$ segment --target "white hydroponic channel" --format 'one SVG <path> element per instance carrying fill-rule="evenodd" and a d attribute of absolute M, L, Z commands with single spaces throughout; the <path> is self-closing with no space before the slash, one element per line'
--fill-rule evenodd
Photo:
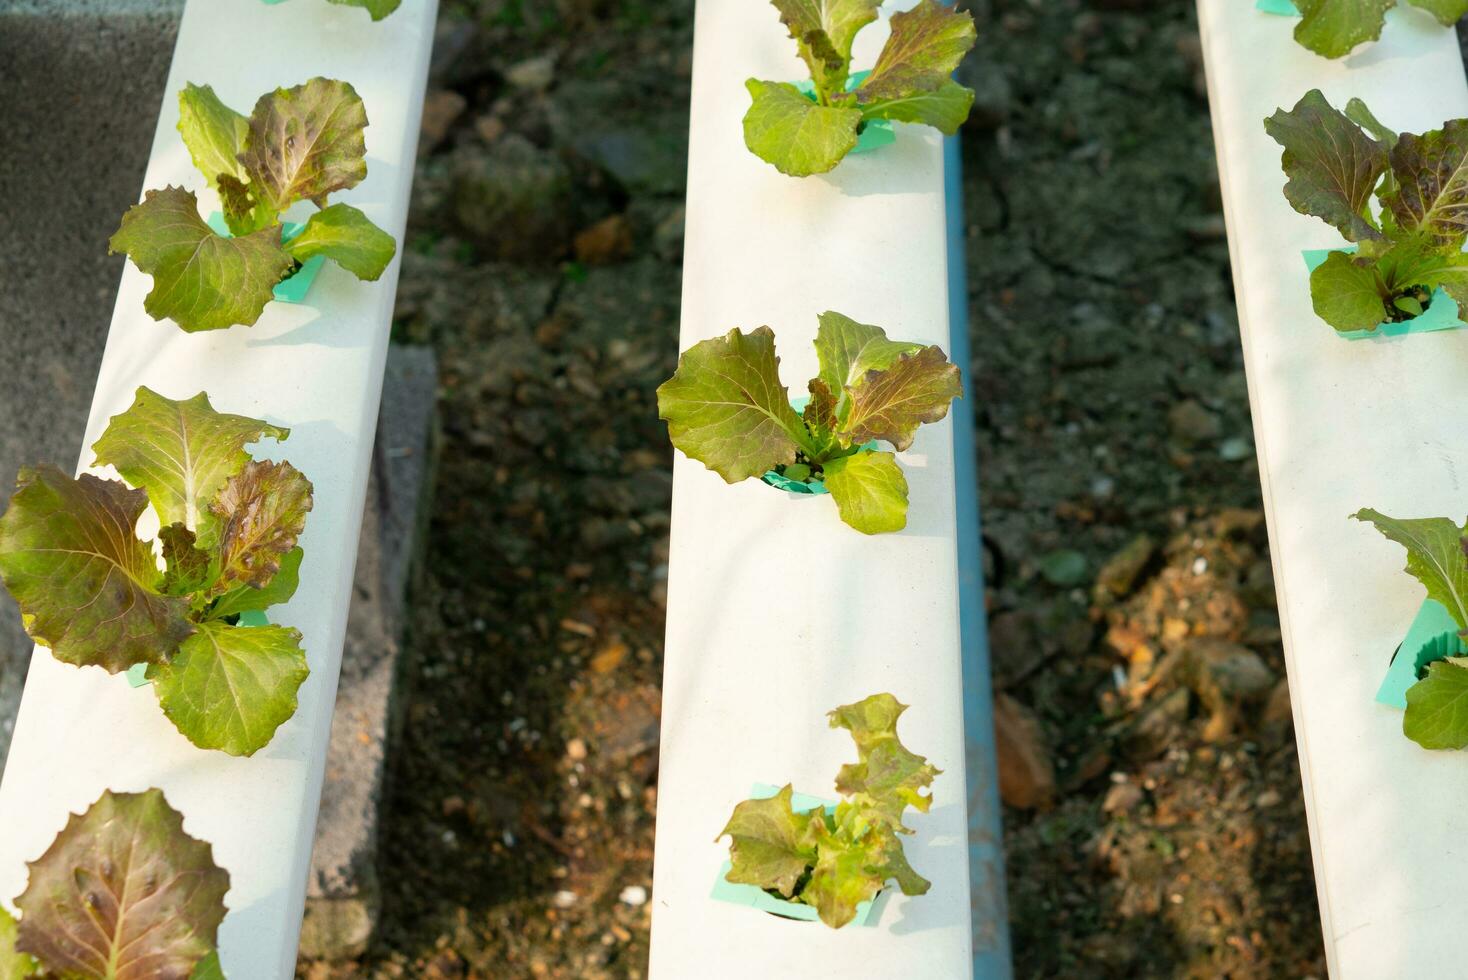
<path fill-rule="evenodd" d="M 184 815 L 186 831 L 213 844 L 215 860 L 230 872 L 232 883 L 219 943 L 226 974 L 250 980 L 292 977 L 348 606 L 398 273 L 396 260 L 378 283 L 363 283 L 331 263 L 321 270 L 306 305 L 271 304 L 255 326 L 190 335 L 147 316 L 142 303 L 152 281 L 129 263 L 123 275 L 83 446 L 91 446 L 111 416 L 127 409 L 139 384 L 176 399 L 207 390 L 217 410 L 263 418 L 293 430 L 288 441 L 261 454 L 290 460 L 315 483 L 315 504 L 301 542 L 306 554 L 296 598 L 271 610 L 272 620 L 301 629 L 312 674 L 300 690 L 298 712 L 253 759 L 197 750 L 165 719 L 150 688 L 132 689 L 124 676 L 63 665 L 39 648 L 33 657 L 0 792 L 0 895 L 8 905 L 26 884 L 25 862 L 37 858 L 73 812 L 83 811 L 107 789 L 132 792 L 158 786 Z M 188 0 L 142 189 L 180 184 L 199 193 L 204 213 L 218 207 L 177 134 L 177 91 L 187 83 L 210 84 L 226 103 L 247 112 L 262 93 L 319 75 L 349 81 L 366 102 L 368 177 L 357 187 L 334 197 L 358 207 L 402 244 L 435 16 L 436 0 L 407 0 L 392 17 L 374 25 L 364 11 L 315 0 L 293 0 L 275 7 L 255 0 Z M 100 243 L 112 228 L 89 230 Z"/>
<path fill-rule="evenodd" d="M 1422 132 L 1468 114 L 1468 92 L 1455 34 L 1413 8 L 1391 12 L 1381 41 L 1337 62 L 1320 58 L 1292 41 L 1294 20 L 1260 13 L 1246 0 L 1199 0 L 1199 11 L 1243 344 L 1327 953 L 1333 977 L 1449 977 L 1463 974 L 1461 919 L 1468 855 L 1460 825 L 1468 806 L 1468 756 L 1426 752 L 1402 736 L 1402 712 L 1373 701 L 1388 662 L 1424 596 L 1422 587 L 1403 572 L 1404 550 L 1348 516 L 1365 505 L 1398 517 L 1461 517 L 1468 509 L 1468 437 L 1463 424 L 1468 398 L 1468 331 L 1458 330 L 1355 343 L 1339 339 L 1312 311 L 1301 250 L 1341 245 L 1335 229 L 1293 210 L 1282 195 L 1281 148 L 1263 132 L 1262 119 L 1317 87 L 1340 109 L 1352 96 L 1364 99 L 1383 123 L 1399 131 Z"/>
<path fill-rule="evenodd" d="M 675 465 L 650 973 L 657 980 L 806 976 L 961 978 L 971 976 L 977 944 L 1002 944 L 1003 927 L 971 916 L 1002 907 L 1002 876 L 981 868 L 971 897 L 960 634 L 955 465 L 951 419 L 923 428 L 902 461 L 910 487 L 909 526 L 902 533 L 867 537 L 840 523 L 830 497 L 794 497 L 752 480 L 733 485 L 679 453 Z M 767 323 L 775 331 L 783 381 L 798 396 L 817 369 L 812 343 L 819 313 L 831 309 L 886 328 L 890 336 L 952 348 L 949 306 L 948 257 L 943 139 L 929 128 L 899 125 L 897 143 L 872 154 L 850 156 L 831 174 L 803 179 L 786 177 L 748 152 L 742 138 L 746 78 L 797 80 L 806 71 L 774 7 L 758 0 L 700 0 L 696 17 L 681 350 L 736 326 L 748 330 Z M 829 709 L 886 690 L 911 706 L 899 727 L 904 743 L 940 766 L 931 814 L 908 814 L 910 863 L 934 883 L 924 898 L 892 898 L 874 926 L 832 930 L 710 900 L 728 844 L 712 839 L 754 783 L 794 783 L 797 790 L 830 798 L 839 765 L 856 757 L 848 733 L 826 728 Z M 884 21 L 859 34 L 855 66 L 870 66 L 889 32 Z"/>

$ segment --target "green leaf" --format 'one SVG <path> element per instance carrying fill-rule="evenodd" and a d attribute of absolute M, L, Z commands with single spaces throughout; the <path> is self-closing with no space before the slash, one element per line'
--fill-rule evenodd
<path fill-rule="evenodd" d="M 395 254 L 396 246 L 394 239 L 371 222 L 362 211 L 338 202 L 312 215 L 299 235 L 285 245 L 286 251 L 302 264 L 317 255 L 324 255 L 363 280 L 374 281 L 379 278 Z"/>
<path fill-rule="evenodd" d="M 187 620 L 188 600 L 160 594 L 164 580 L 150 547 L 136 537 L 135 527 L 148 502 L 145 492 L 87 474 L 74 480 L 52 465 L 20 470 L 17 490 L 0 522 L 0 577 L 20 607 L 27 632 L 62 661 L 79 666 L 96 665 L 116 674 L 140 663 L 163 663 L 194 630 Z"/>
<path fill-rule="evenodd" d="M 816 850 L 807 840 L 809 826 L 822 822 L 810 813 L 796 814 L 792 808 L 792 786 L 788 784 L 771 798 L 747 800 L 737 805 L 730 819 L 716 840 L 728 835 L 731 839 L 731 871 L 725 876 L 728 882 L 773 889 L 788 898 L 792 895 L 798 879 L 815 863 Z"/>
<path fill-rule="evenodd" d="M 281 557 L 279 570 L 265 587 L 239 586 L 224 594 L 208 611 L 208 618 L 215 620 L 249 611 L 263 610 L 287 601 L 294 595 L 299 583 L 299 570 L 304 555 L 303 548 L 296 547 Z"/>
<path fill-rule="evenodd" d="M 244 236 L 276 224 L 279 216 L 268 204 L 257 200 L 249 185 L 226 173 L 217 179 L 217 187 L 225 222 L 232 236 Z"/>
<path fill-rule="evenodd" d="M 801 901 L 816 908 L 823 923 L 832 928 L 842 928 L 855 917 L 858 905 L 875 897 L 888 877 L 883 860 L 885 848 L 879 834 L 872 833 L 857 840 L 839 831 L 833 832 L 821 821 L 812 821 L 810 828 L 817 847 L 817 858 L 809 880 L 801 894 Z"/>
<path fill-rule="evenodd" d="M 362 101 L 350 84 L 318 77 L 290 89 L 280 89 L 259 99 L 249 120 L 249 132 L 241 158 L 256 197 L 281 213 L 297 200 L 308 199 L 324 209 L 328 193 L 356 186 L 366 175 L 364 130 L 368 122 Z"/>
<path fill-rule="evenodd" d="M 916 90 L 904 95 L 867 102 L 861 105 L 864 119 L 886 119 L 932 126 L 946 135 L 954 135 L 967 119 L 975 98 L 974 91 L 946 78 L 937 88 L 930 90 Z"/>
<path fill-rule="evenodd" d="M 888 441 L 900 452 L 911 445 L 920 424 L 938 422 L 947 415 L 951 401 L 963 394 L 959 368 L 949 362 L 938 346 L 929 346 L 914 353 L 901 355 L 886 368 L 869 370 L 859 381 L 846 387 L 849 408 L 843 413 L 843 429 L 838 435 L 849 445 L 859 445 L 875 439 Z"/>
<path fill-rule="evenodd" d="M 1407 689 L 1403 731 L 1406 736 L 1426 749 L 1461 749 L 1468 745 L 1468 668 L 1444 661 L 1436 661 L 1428 664 L 1428 676 Z"/>
<path fill-rule="evenodd" d="M 1281 162 L 1288 179 L 1284 189 L 1285 197 L 1298 212 L 1320 218 L 1338 229 L 1351 242 L 1382 239 L 1383 235 L 1369 220 L 1368 202 L 1389 161 L 1385 144 L 1370 138 L 1353 122 L 1329 104 L 1319 90 L 1309 91 L 1289 113 L 1279 110 L 1264 123 L 1267 133 L 1284 148 Z"/>
<path fill-rule="evenodd" d="M 872 695 L 860 702 L 837 708 L 828 715 L 831 727 L 848 729 L 857 745 L 859 762 L 842 766 L 835 785 L 840 793 L 854 798 L 851 805 L 861 813 L 858 828 L 876 822 L 903 833 L 902 817 L 908 805 L 924 813 L 930 809 L 931 797 L 922 793 L 941 771 L 902 745 L 896 731 L 898 720 L 907 707 L 890 694 Z"/>
<path fill-rule="evenodd" d="M 1432 14 L 1445 27 L 1451 27 L 1459 20 L 1468 14 L 1468 0 L 1406 0 L 1411 4 Z"/>
<path fill-rule="evenodd" d="M 109 243 L 110 253 L 126 252 L 140 270 L 152 276 L 155 284 L 145 299 L 144 308 L 156 320 L 172 318 L 182 330 L 193 332 L 254 324 L 273 295 L 274 286 L 291 270 L 294 261 L 280 246 L 280 229 L 274 226 L 231 239 L 217 234 L 199 217 L 195 195 L 180 188 L 169 187 L 161 191 L 148 191 L 143 202 L 129 209 Z"/>
<path fill-rule="evenodd" d="M 189 980 L 226 980 L 220 961 L 218 952 L 214 951 L 199 962 L 190 975 Z"/>
<path fill-rule="evenodd" d="M 401 0 L 330 0 L 330 2 L 342 5 L 362 8 L 368 11 L 373 21 L 380 21 L 398 9 Z"/>
<path fill-rule="evenodd" d="M 835 502 L 842 521 L 865 534 L 889 533 L 902 530 L 906 526 L 907 486 L 905 478 L 892 453 L 868 451 L 828 461 L 824 465 L 824 484 Z"/>
<path fill-rule="evenodd" d="M 972 15 L 965 11 L 959 11 L 933 0 L 922 0 L 910 11 L 895 13 L 891 19 L 891 34 L 872 71 L 856 90 L 853 96 L 862 103 L 898 99 L 920 92 L 934 92 L 944 86 L 977 39 Z"/>
<path fill-rule="evenodd" d="M 1450 120 L 1443 129 L 1420 135 L 1403 133 L 1389 155 L 1396 186 L 1382 198 L 1384 207 L 1390 210 L 1398 226 L 1404 231 L 1421 233 L 1427 243 L 1433 247 L 1460 249 L 1468 232 L 1468 119 Z"/>
<path fill-rule="evenodd" d="M 297 708 L 297 691 L 309 673 L 298 630 L 281 626 L 237 627 L 210 620 L 200 625 L 197 633 L 182 645 L 170 664 L 150 667 L 148 673 L 165 714 L 196 747 L 220 750 L 235 756 L 249 756 L 270 742 L 279 726 L 291 718 Z"/>
<path fill-rule="evenodd" d="M 214 185 L 222 174 L 238 179 L 244 178 L 245 172 L 238 159 L 248 131 L 248 121 L 244 116 L 225 105 L 209 85 L 199 86 L 189 83 L 179 94 L 180 117 L 177 127 L 195 165 L 210 184 Z"/>
<path fill-rule="evenodd" d="M 214 863 L 211 846 L 184 833 L 181 815 L 169 806 L 161 790 L 151 789 L 139 794 L 106 792 L 84 815 L 74 815 L 43 855 L 29 865 L 29 887 L 15 902 L 21 910 L 18 947 L 38 958 L 48 973 L 74 980 L 150 980 L 186 976 L 216 948 L 218 929 L 227 909 L 223 901 L 230 884 L 229 874 Z"/>
<path fill-rule="evenodd" d="M 785 174 L 800 177 L 827 172 L 834 168 L 857 143 L 862 114 L 858 109 L 819 105 L 801 93 L 793 84 L 750 80 L 746 83 L 752 97 L 752 104 L 743 120 L 745 143 L 753 153 Z"/>
<path fill-rule="evenodd" d="M 923 348 L 920 344 L 889 340 L 881 327 L 858 323 L 842 314 L 828 311 L 820 315 L 815 346 L 820 369 L 819 377 L 834 393 L 843 393 L 848 386 L 855 384 L 870 371 L 889 368 L 901 355 L 915 353 Z"/>
<path fill-rule="evenodd" d="M 1408 553 L 1406 571 L 1425 585 L 1429 597 L 1441 603 L 1449 612 L 1461 628 L 1468 629 L 1468 561 L 1462 549 L 1463 529 L 1447 518 L 1394 519 L 1369 508 L 1354 514 L 1355 519 L 1370 522 L 1386 537 L 1404 546 Z"/>
<path fill-rule="evenodd" d="M 17 922 L 4 907 L 0 905 L 0 980 L 24 980 L 39 976 L 40 964 L 32 957 L 17 951 L 15 945 L 17 937 Z"/>
<path fill-rule="evenodd" d="M 1387 318 L 1384 301 L 1372 260 L 1337 251 L 1332 254 L 1310 274 L 1310 285 L 1313 307 L 1317 314 L 1337 331 L 1372 330 Z"/>
<path fill-rule="evenodd" d="M 800 55 L 807 65 L 818 88 L 828 94 L 842 91 L 846 83 L 853 41 L 858 31 L 877 19 L 880 0 L 772 0 L 793 38 L 797 41 Z"/>
<path fill-rule="evenodd" d="M 1383 25 L 1386 11 L 1394 6 L 1395 0 L 1293 0 L 1302 17 L 1294 32 L 1294 37 L 1301 45 L 1327 58 L 1340 58 L 1362 43 L 1378 39 Z"/>
<path fill-rule="evenodd" d="M 313 504 L 311 482 L 290 464 L 251 460 L 240 472 L 229 478 L 210 507 L 219 524 L 218 549 L 221 584 L 265 588 L 280 570 L 282 558 L 293 550 Z"/>
<path fill-rule="evenodd" d="M 730 483 L 757 476 L 777 466 L 794 462 L 798 446 L 807 439 L 800 419 L 790 406 L 788 391 L 780 381 L 773 332 L 764 325 L 747 334 L 733 328 L 726 336 L 703 341 L 681 354 L 676 374 L 657 389 L 659 416 L 667 421 L 672 444 L 691 458 L 703 463 Z"/>
<path fill-rule="evenodd" d="M 290 431 L 253 418 L 216 412 L 204 392 L 182 401 L 171 400 L 145 387 L 138 387 L 131 407 L 113 418 L 93 447 L 97 465 L 111 465 L 132 485 L 144 489 L 163 525 L 181 523 L 196 533 L 200 547 L 211 548 L 217 536 L 217 519 L 210 510 L 211 502 L 231 477 L 242 471 L 251 458 L 243 447 L 267 437 L 283 442 Z"/>
<path fill-rule="evenodd" d="M 1353 97 L 1346 104 L 1345 115 L 1374 138 L 1386 145 L 1389 149 L 1395 145 L 1398 139 L 1398 133 L 1390 129 L 1380 122 L 1361 99 Z"/>
<path fill-rule="evenodd" d="M 208 553 L 196 548 L 196 535 L 180 522 L 161 528 L 159 535 L 166 567 L 163 590 L 166 594 L 174 596 L 189 596 L 207 589 L 218 579 L 219 571 Z"/>

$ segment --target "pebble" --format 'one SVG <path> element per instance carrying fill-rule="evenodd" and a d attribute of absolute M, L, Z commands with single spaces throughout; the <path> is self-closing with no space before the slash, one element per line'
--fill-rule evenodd
<path fill-rule="evenodd" d="M 568 890 L 561 890 L 555 893 L 553 901 L 556 907 L 562 909 L 566 909 L 572 906 L 577 902 L 578 898 L 575 892 Z"/>
<path fill-rule="evenodd" d="M 640 907 L 647 902 L 648 894 L 646 889 L 639 885 L 633 885 L 623 888 L 619 895 L 619 900 L 624 904 L 635 907 Z"/>
<path fill-rule="evenodd" d="M 566 753 L 569 758 L 575 761 L 584 760 L 587 756 L 588 752 L 586 744 L 581 738 L 573 738 L 567 742 L 566 749 Z"/>

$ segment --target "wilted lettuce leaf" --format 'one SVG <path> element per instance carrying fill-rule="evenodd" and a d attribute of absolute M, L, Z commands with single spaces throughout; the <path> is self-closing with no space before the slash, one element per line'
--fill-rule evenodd
<path fill-rule="evenodd" d="M 170 186 L 162 191 L 147 191 L 143 202 L 129 209 L 109 243 L 110 253 L 125 252 L 142 271 L 153 276 L 154 286 L 143 302 L 146 311 L 155 319 L 171 318 L 187 332 L 227 328 L 236 324 L 252 325 L 272 298 L 274 286 L 291 270 L 295 261 L 281 248 L 279 227 L 268 227 L 247 235 L 230 238 L 215 233 L 200 217 L 194 193 Z"/>
<path fill-rule="evenodd" d="M 858 30 L 875 20 L 879 0 L 773 0 L 810 71 L 814 93 L 807 98 L 793 84 L 752 79 L 746 83 L 753 101 L 744 119 L 745 144 L 752 152 L 787 175 L 807 176 L 832 170 L 856 144 L 862 124 L 876 118 L 931 125 L 950 135 L 958 130 L 972 106 L 974 94 L 950 77 L 977 37 L 970 13 L 957 12 L 933 0 L 924 0 L 911 10 L 892 15 L 891 34 L 872 71 L 849 92 L 851 44 Z"/>
<path fill-rule="evenodd" d="M 201 624 L 197 633 L 184 643 L 170 664 L 150 667 L 148 673 L 165 714 L 190 741 L 201 748 L 220 750 L 232 755 L 249 756 L 270 742 L 276 730 L 296 712 L 298 689 L 309 673 L 299 630 L 275 625 L 255 627 L 230 626 L 216 620 Z"/>
<path fill-rule="evenodd" d="M 885 440 L 901 452 L 909 448 L 920 424 L 938 422 L 946 416 L 951 402 L 962 394 L 959 368 L 949 362 L 940 347 L 929 346 L 913 354 L 902 354 L 885 369 L 872 369 L 856 383 L 847 386 L 841 436 L 849 444 L 859 445 L 872 440 Z"/>
<path fill-rule="evenodd" d="M 889 533 L 901 530 L 906 526 L 907 482 L 892 452 L 862 451 L 850 456 L 833 459 L 824 463 L 824 483 L 836 505 L 842 521 L 865 534 Z"/>
<path fill-rule="evenodd" d="M 1468 560 L 1463 551 L 1464 528 L 1445 518 L 1394 519 L 1367 507 L 1354 515 L 1355 519 L 1372 523 L 1384 536 L 1408 549 L 1406 570 L 1426 586 L 1428 597 L 1444 605 L 1462 629 L 1468 629 Z"/>
<path fill-rule="evenodd" d="M 33 957 L 19 952 L 15 946 L 17 935 L 17 922 L 4 907 L 0 905 L 0 980 L 25 980 L 39 976 L 40 965 Z"/>
<path fill-rule="evenodd" d="M 792 787 L 788 784 L 775 797 L 742 802 L 720 836 L 731 836 L 731 870 L 726 877 L 729 882 L 754 885 L 816 908 L 823 923 L 840 929 L 854 918 L 859 904 L 872 898 L 892 879 L 906 895 L 923 895 L 930 886 L 907 862 L 899 833 L 907 833 L 900 820 L 907 804 L 926 812 L 931 801 L 920 793 L 939 771 L 901 746 L 894 728 L 905 707 L 889 694 L 880 694 L 830 712 L 832 727 L 847 727 L 857 742 L 862 761 L 842 768 L 836 788 L 850 798 L 831 808 L 798 814 L 791 809 Z"/>
<path fill-rule="evenodd" d="M 252 461 L 228 480 L 211 505 L 211 510 L 219 522 L 218 546 L 221 583 L 226 586 L 249 586 L 259 589 L 267 586 L 279 570 L 282 557 L 294 549 L 313 503 L 311 483 L 290 464 L 267 461 Z"/>
<path fill-rule="evenodd" d="M 1310 90 L 1289 113 L 1281 109 L 1264 122 L 1267 133 L 1284 147 L 1281 164 L 1288 178 L 1284 192 L 1291 205 L 1301 213 L 1318 217 L 1336 227 L 1351 242 L 1383 238 L 1382 234 L 1369 217 L 1367 205 L 1389 162 L 1386 145 L 1370 137 L 1345 115 L 1332 107 L 1319 90 Z"/>
<path fill-rule="evenodd" d="M 284 247 L 298 261 L 303 263 L 318 255 L 325 255 L 364 281 L 376 281 L 394 256 L 396 247 L 394 239 L 371 222 L 363 212 L 349 205 L 339 203 L 331 205 L 312 215 L 300 233 Z"/>
<path fill-rule="evenodd" d="M 255 419 L 215 411 L 204 391 L 187 400 L 171 400 L 145 387 L 139 387 L 131 407 L 113 418 L 93 447 L 97 465 L 112 465 L 130 484 L 145 490 L 163 525 L 181 523 L 196 533 L 203 547 L 210 547 L 216 537 L 216 517 L 210 505 L 228 479 L 241 471 L 251 459 L 244 447 L 265 438 L 284 441 L 290 431 Z"/>
<path fill-rule="evenodd" d="M 21 912 L 18 947 L 39 960 L 48 974 L 78 980 L 186 980 L 197 965 L 215 950 L 230 883 L 229 874 L 214 864 L 211 845 L 191 837 L 182 828 L 182 816 L 170 807 L 160 789 L 136 794 L 107 792 L 83 815 L 74 815 L 43 855 L 29 865 L 29 885 L 15 903 Z"/>
<path fill-rule="evenodd" d="M 1443 129 L 1422 135 L 1394 133 L 1379 122 L 1362 102 L 1353 99 L 1347 115 L 1334 110 L 1318 91 L 1310 91 L 1289 114 L 1281 110 L 1264 123 L 1270 134 L 1285 147 L 1282 163 L 1289 177 L 1284 193 L 1297 210 L 1329 221 L 1348 239 L 1362 243 L 1356 255 L 1332 254 L 1311 276 L 1312 301 L 1317 314 L 1339 331 L 1370 330 L 1386 320 L 1399 321 L 1419 314 L 1435 289 L 1442 288 L 1460 302 L 1468 301 L 1468 260 L 1461 251 L 1468 234 L 1468 120 L 1452 120 Z M 1383 207 L 1378 219 L 1370 206 L 1373 192 Z"/>
<path fill-rule="evenodd" d="M 746 145 L 752 152 L 787 175 L 801 177 L 829 171 L 856 145 L 862 114 L 858 109 L 821 105 L 809 99 L 792 84 L 751 79 L 746 83 L 753 101 L 743 121 Z"/>
<path fill-rule="evenodd" d="M 908 806 L 927 813 L 932 799 L 923 793 L 940 771 L 901 744 L 896 729 L 898 720 L 907 707 L 890 694 L 876 694 L 856 703 L 840 707 L 829 714 L 830 726 L 844 728 L 850 732 L 858 748 L 859 762 L 843 766 L 837 778 L 837 791 L 851 798 L 854 806 L 861 810 L 863 821 L 878 821 L 899 832 L 906 832 L 900 819 Z"/>
<path fill-rule="evenodd" d="M 136 536 L 135 527 L 148 502 L 144 492 L 86 474 L 75 480 L 51 465 L 20 470 L 18 488 L 0 522 L 0 577 L 20 608 L 27 633 L 64 662 L 80 666 L 95 665 L 117 674 L 141 663 L 162 663 L 193 630 L 187 619 L 188 599 L 163 595 L 164 575 L 158 569 L 151 548 Z"/>
<path fill-rule="evenodd" d="M 327 194 L 357 185 L 366 175 L 364 130 L 368 122 L 362 101 L 349 83 L 317 77 L 291 89 L 279 89 L 259 99 L 249 120 L 249 133 L 240 159 L 250 179 L 252 194 L 279 213 L 298 200 L 309 200 L 325 208 Z"/>
<path fill-rule="evenodd" d="M 719 837 L 730 836 L 731 869 L 725 878 L 732 883 L 747 884 L 778 891 L 787 898 L 791 896 L 798 880 L 815 862 L 816 849 L 809 837 L 813 816 L 809 813 L 796 814 L 791 807 L 793 787 L 787 783 L 774 797 L 746 800 L 738 805 Z M 813 822 L 821 822 L 818 814 Z"/>
<path fill-rule="evenodd" d="M 657 389 L 660 418 L 666 420 L 673 445 L 732 483 L 760 475 L 778 465 L 794 463 L 798 438 L 804 438 L 802 423 L 789 404 L 789 393 L 780 380 L 772 330 L 764 325 L 747 334 L 733 328 L 726 336 L 702 341 L 683 353 L 674 376 Z"/>
<path fill-rule="evenodd" d="M 780 378 L 773 334 L 768 327 L 704 341 L 683 353 L 675 376 L 658 389 L 660 416 L 667 421 L 673 446 L 734 482 L 792 465 L 823 480 L 845 522 L 867 534 L 901 530 L 906 524 L 907 483 L 892 453 L 870 451 L 869 441 L 888 440 L 900 451 L 910 446 L 919 423 L 943 419 L 952 398 L 962 395 L 959 373 L 938 348 L 888 339 L 880 327 L 862 324 L 837 312 L 822 313 L 815 343 L 821 373 L 809 383 L 810 398 L 802 415 L 795 414 Z"/>
<path fill-rule="evenodd" d="M 244 116 L 224 105 L 209 85 L 199 86 L 189 83 L 179 94 L 180 117 L 177 127 L 196 167 L 213 186 L 222 174 L 241 179 L 246 175 L 238 159 L 248 131 L 248 122 Z"/>

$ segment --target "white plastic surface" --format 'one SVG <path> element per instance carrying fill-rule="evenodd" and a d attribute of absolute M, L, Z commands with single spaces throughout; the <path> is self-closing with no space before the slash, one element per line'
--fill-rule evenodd
<path fill-rule="evenodd" d="M 63 665 L 41 648 L 33 657 L 0 795 L 0 895 L 8 902 L 26 886 L 25 861 L 37 858 L 69 817 L 91 805 L 104 790 L 135 791 L 157 786 L 184 815 L 186 831 L 213 844 L 215 860 L 232 874 L 220 944 L 223 968 L 232 979 L 259 980 L 292 977 L 325 758 L 399 266 L 396 260 L 379 282 L 365 284 L 328 262 L 304 306 L 272 303 L 255 326 L 190 335 L 147 316 L 142 303 L 152 281 L 129 263 L 124 271 L 84 445 L 94 442 L 111 416 L 128 408 L 138 384 L 178 399 L 206 389 L 216 409 L 265 419 L 292 428 L 290 440 L 261 454 L 292 460 L 315 484 L 315 505 L 305 530 L 301 587 L 292 602 L 270 610 L 272 620 L 301 629 L 312 673 L 300 690 L 298 712 L 254 758 L 240 759 L 195 748 L 166 721 L 150 688 L 132 689 L 124 676 Z M 254 0 L 188 0 L 144 186 L 183 185 L 198 192 L 205 214 L 216 206 L 176 132 L 177 92 L 188 81 L 211 84 L 226 103 L 247 113 L 262 93 L 318 75 L 350 81 L 366 102 L 369 175 L 359 186 L 333 197 L 358 207 L 402 243 L 435 15 L 436 0 L 408 0 L 387 20 L 374 25 L 362 10 L 311 0 L 269 6 Z M 101 245 L 113 228 L 79 229 Z"/>
<path fill-rule="evenodd" d="M 755 976 L 966 979 L 972 971 L 956 553 L 952 435 L 949 420 L 923 428 L 902 461 L 910 486 L 909 526 L 902 533 L 867 537 L 841 523 L 830 497 L 794 497 L 753 480 L 731 486 L 701 464 L 676 453 L 653 905 L 651 973 L 654 980 L 743 980 Z M 787 178 L 749 153 L 741 140 L 747 78 L 796 79 L 805 70 L 773 6 L 752 0 L 699 0 L 696 20 L 681 349 L 734 328 L 773 327 L 786 385 L 798 396 L 817 369 L 812 343 L 819 313 L 830 308 L 887 329 L 892 337 L 950 346 L 942 138 L 934 130 L 898 124 L 896 144 L 869 155 L 849 156 L 832 174 L 804 179 Z M 930 815 L 909 813 L 908 857 L 933 884 L 927 896 L 889 900 L 875 928 L 829 929 L 819 924 L 792 922 L 708 898 L 728 845 L 712 841 L 753 783 L 793 784 L 809 794 L 830 794 L 838 767 L 857 756 L 848 733 L 827 728 L 827 711 L 883 690 L 912 706 L 899 727 L 903 742 L 941 767 Z M 870 65 L 888 32 L 877 23 L 860 34 L 855 64 Z"/>
<path fill-rule="evenodd" d="M 1462 516 L 1468 508 L 1468 439 L 1462 422 L 1468 401 L 1468 330 L 1359 342 L 1341 341 L 1312 311 L 1301 249 L 1340 245 L 1339 234 L 1320 220 L 1296 214 L 1284 199 L 1279 147 L 1263 132 L 1262 119 L 1317 86 L 1339 108 L 1352 96 L 1363 98 L 1386 126 L 1419 133 L 1468 114 L 1468 94 L 1456 36 L 1413 8 L 1393 11 L 1380 41 L 1337 63 L 1317 57 L 1292 41 L 1293 20 L 1259 13 L 1243 0 L 1199 0 L 1199 12 L 1243 343 L 1330 974 L 1335 978 L 1439 978 L 1465 975 L 1460 925 L 1468 860 L 1461 824 L 1468 807 L 1468 759 L 1460 753 L 1428 753 L 1401 735 L 1402 713 L 1372 700 L 1389 660 L 1423 597 L 1423 588 L 1403 572 L 1404 549 L 1347 516 L 1366 505 L 1397 517 Z"/>

